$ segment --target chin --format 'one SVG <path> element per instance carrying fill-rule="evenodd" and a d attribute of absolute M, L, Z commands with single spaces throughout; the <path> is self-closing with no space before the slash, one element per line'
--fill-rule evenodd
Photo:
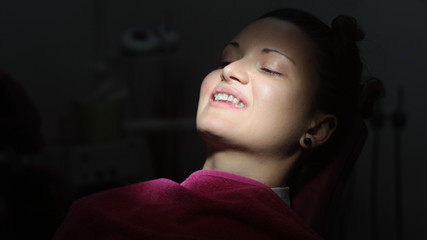
<path fill-rule="evenodd" d="M 219 120 L 205 117 L 198 117 L 197 120 L 197 130 L 202 134 L 212 135 L 216 135 L 221 136 L 225 128 L 224 124 Z"/>
<path fill-rule="evenodd" d="M 207 142 L 216 141 L 216 142 L 220 142 L 225 141 L 225 140 L 230 138 L 230 134 L 232 134 L 232 132 L 230 126 L 227 126 L 227 120 L 216 117 L 215 117 L 202 116 L 197 118 L 197 130 L 203 139 Z"/>

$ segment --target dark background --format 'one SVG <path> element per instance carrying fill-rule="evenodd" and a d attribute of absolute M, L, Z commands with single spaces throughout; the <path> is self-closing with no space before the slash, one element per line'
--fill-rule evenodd
<path fill-rule="evenodd" d="M 421 0 L 394 1 L 378 0 L 277 1 L 253 0 L 182 1 L 162 0 L 153 1 L 73 0 L 55 1 L 51 0 L 0 1 L 0 69 L 23 87 L 42 120 L 41 136 L 46 144 L 32 154 L 22 153 L 11 147 L 4 147 L 0 155 L 2 190 L 0 202 L 1 239 L 47 239 L 60 222 L 70 202 L 77 198 L 95 191 L 159 177 L 167 177 L 179 181 L 203 165 L 205 149 L 195 130 L 193 119 L 196 112 L 199 86 L 204 76 L 217 66 L 222 46 L 248 22 L 269 10 L 280 7 L 296 7 L 312 12 L 328 23 L 338 14 L 349 14 L 355 16 L 365 31 L 366 39 L 359 45 L 367 67 L 366 74 L 380 78 L 384 83 L 387 93 L 381 105 L 386 118 L 379 132 L 378 159 L 379 170 L 372 174 L 373 133 L 369 138 L 352 176 L 345 197 L 345 213 L 340 226 L 342 239 L 367 239 L 370 235 L 371 223 L 372 175 L 378 178 L 377 211 L 378 239 L 395 239 L 395 222 L 401 223 L 404 239 L 426 239 L 425 223 L 427 192 L 425 185 L 427 178 L 425 172 L 427 159 L 425 97 L 427 73 L 425 65 L 427 33 L 425 29 L 427 1 Z M 131 29 L 154 29 L 164 25 L 179 36 L 179 41 L 166 48 L 147 53 L 123 51 L 122 36 Z M 398 168 L 401 178 L 402 217 L 397 217 L 395 209 L 396 198 L 395 131 L 390 116 L 398 107 L 398 89 L 404 90 L 400 105 L 406 116 L 406 124 L 401 133 L 401 164 Z M 99 131 L 94 129 L 101 123 L 106 125 Z M 107 85 L 105 94 L 96 94 Z M 181 128 L 166 128 L 175 124 Z"/>

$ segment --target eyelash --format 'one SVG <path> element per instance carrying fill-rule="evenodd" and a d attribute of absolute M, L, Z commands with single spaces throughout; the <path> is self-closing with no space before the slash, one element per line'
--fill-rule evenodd
<path fill-rule="evenodd" d="M 261 68 L 261 71 L 267 74 L 274 76 L 281 76 L 282 74 L 278 72 L 270 70 L 271 69 L 265 68 Z M 219 69 L 221 69 L 225 67 L 232 62 L 223 61 L 219 63 Z"/>
<path fill-rule="evenodd" d="M 282 74 L 278 72 L 270 70 L 271 69 L 265 68 L 261 68 L 262 71 L 270 75 L 275 76 L 281 76 Z"/>

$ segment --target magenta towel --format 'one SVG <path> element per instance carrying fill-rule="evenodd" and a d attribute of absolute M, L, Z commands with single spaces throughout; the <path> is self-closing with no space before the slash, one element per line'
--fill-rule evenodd
<path fill-rule="evenodd" d="M 194 173 L 180 184 L 167 179 L 159 179 L 131 185 L 94 194 L 79 200 L 72 206 L 63 224 L 56 233 L 54 239 L 59 240 L 71 239 L 76 240 L 85 240 L 153 239 L 291 239 L 296 240 L 321 239 L 318 235 L 312 230 L 266 185 L 244 177 L 224 172 L 212 170 L 202 170 Z"/>

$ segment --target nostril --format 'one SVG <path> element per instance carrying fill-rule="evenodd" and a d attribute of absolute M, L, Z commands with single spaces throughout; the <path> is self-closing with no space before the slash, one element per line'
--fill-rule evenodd
<path fill-rule="evenodd" d="M 219 75 L 221 76 L 221 81 L 226 81 L 226 79 L 224 75 L 224 74 Z"/>
<path fill-rule="evenodd" d="M 223 81 L 232 80 L 239 81 L 240 83 L 240 79 L 237 77 L 233 75 L 231 75 L 221 74 L 221 78 Z"/>

